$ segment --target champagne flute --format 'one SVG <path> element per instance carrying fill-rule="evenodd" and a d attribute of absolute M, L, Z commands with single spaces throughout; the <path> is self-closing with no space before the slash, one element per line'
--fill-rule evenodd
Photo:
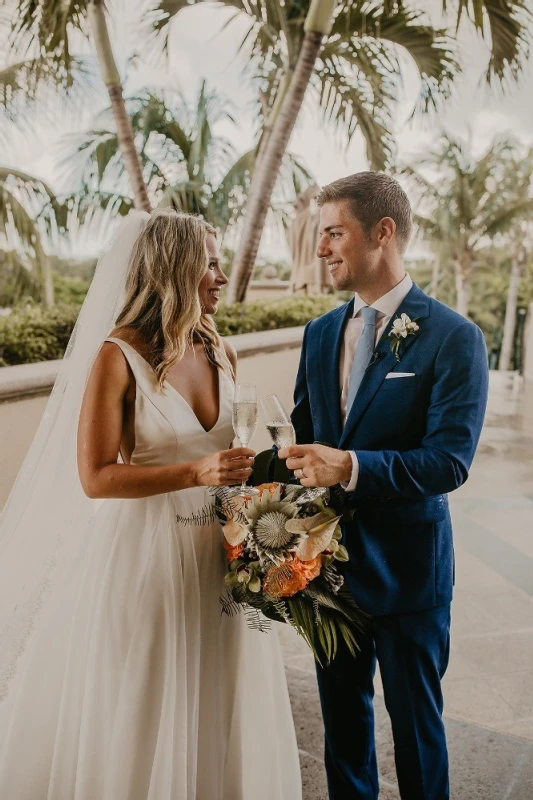
<path fill-rule="evenodd" d="M 277 395 L 273 394 L 261 399 L 260 404 L 261 411 L 268 431 L 274 443 L 278 449 L 292 445 L 296 443 L 296 438 L 294 429 L 289 416 L 282 404 Z"/>
<path fill-rule="evenodd" d="M 236 383 L 233 404 L 233 426 L 234 432 L 242 447 L 248 447 L 250 441 L 256 429 L 258 420 L 258 413 L 257 394 L 255 385 Z M 255 491 L 246 485 L 246 481 L 243 480 L 240 488 L 243 495 Z"/>

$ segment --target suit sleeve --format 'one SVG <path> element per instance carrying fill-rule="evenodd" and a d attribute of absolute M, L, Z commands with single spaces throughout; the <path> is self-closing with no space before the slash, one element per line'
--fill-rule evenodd
<path fill-rule="evenodd" d="M 313 425 L 309 399 L 309 393 L 307 375 L 306 356 L 309 328 L 312 323 L 310 321 L 305 328 L 302 344 L 301 353 L 294 394 L 294 407 L 291 418 L 295 430 L 296 438 L 297 444 L 308 444 L 313 443 L 314 439 Z"/>
<path fill-rule="evenodd" d="M 434 379 L 427 416 L 426 432 L 420 447 L 405 451 L 384 450 L 380 451 L 356 451 L 359 467 L 358 481 L 354 492 L 349 495 L 352 501 L 369 497 L 376 497 L 420 499 L 454 491 L 466 481 L 481 433 L 488 395 L 488 366 L 485 342 L 480 329 L 471 323 L 466 322 L 453 328 L 441 345 L 435 362 Z"/>

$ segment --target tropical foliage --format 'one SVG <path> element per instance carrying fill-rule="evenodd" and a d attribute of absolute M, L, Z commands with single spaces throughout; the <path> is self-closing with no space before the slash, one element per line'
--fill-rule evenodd
<path fill-rule="evenodd" d="M 330 33 L 326 37 L 310 81 L 325 119 L 334 122 L 350 139 L 358 128 L 366 140 L 368 160 L 373 168 L 381 168 L 391 162 L 394 146 L 394 108 L 398 95 L 401 72 L 399 49 L 406 51 L 416 63 L 421 77 L 420 106 L 425 108 L 434 103 L 440 92 L 447 93 L 457 68 L 450 38 L 443 32 L 424 23 L 422 12 L 408 9 L 401 3 L 349 2 L 337 3 Z M 228 0 L 218 6 L 235 9 L 228 25 L 238 18 L 248 22 L 240 47 L 247 54 L 246 74 L 256 86 L 260 112 L 263 118 L 263 137 L 270 132 L 294 73 L 305 35 L 304 25 L 312 0 L 293 0 L 283 3 L 278 0 Z M 162 0 L 153 28 L 168 47 L 169 23 L 185 8 L 209 0 Z"/>
<path fill-rule="evenodd" d="M 500 366 L 507 303 L 512 273 L 512 261 L 507 243 L 496 246 L 488 246 L 478 253 L 478 263 L 473 275 L 469 316 L 482 329 L 487 345 L 490 366 L 494 369 Z M 533 259 L 528 255 L 518 285 L 518 296 L 514 314 L 515 328 L 511 343 L 511 351 L 507 369 L 521 369 L 521 345 L 525 316 L 530 304 L 533 303 Z M 446 261 L 441 266 L 436 296 L 439 300 L 452 307 L 455 303 L 456 293 L 453 271 Z M 431 287 L 432 269 L 431 258 L 426 262 L 410 266 L 410 275 L 424 291 L 430 291 Z"/>
<path fill-rule="evenodd" d="M 2 295 L 8 295 L 12 302 L 28 295 L 43 303 L 44 307 L 51 307 L 54 302 L 54 295 L 51 265 L 47 251 L 51 238 L 57 231 L 57 217 L 61 206 L 51 188 L 42 180 L 19 170 L 0 166 L 0 235 L 3 241 L 2 266 L 0 277 L 0 300 Z"/>
<path fill-rule="evenodd" d="M 442 269 L 452 267 L 454 272 L 457 310 L 464 315 L 468 314 L 471 296 L 473 275 L 487 246 L 506 237 L 510 242 L 520 224 L 533 218 L 533 199 L 531 193 L 531 183 L 533 176 L 533 155 L 523 156 L 517 143 L 510 139 L 496 139 L 481 158 L 474 158 L 471 144 L 449 136 L 443 136 L 435 150 L 403 171 L 419 191 L 419 207 L 414 219 L 422 234 L 430 243 Z"/>
<path fill-rule="evenodd" d="M 247 199 L 257 148 L 238 155 L 229 140 L 216 132 L 220 123 L 235 123 L 228 102 L 202 82 L 195 103 L 190 105 L 181 94 L 167 92 L 161 97 L 148 89 L 125 101 L 132 124 L 136 144 L 143 167 L 143 175 L 152 205 L 171 205 L 182 211 L 201 214 L 224 234 L 241 216 Z M 93 126 L 87 131 L 74 134 L 64 141 L 63 180 L 75 189 L 68 201 L 81 218 L 99 208 L 108 209 L 107 218 L 128 212 L 134 202 L 120 151 L 110 109 L 108 108 L 96 116 Z M 273 216 L 282 221 L 297 194 L 313 180 L 304 165 L 288 153 L 281 170 L 272 204 Z"/>
<path fill-rule="evenodd" d="M 79 34 L 92 39 L 103 81 L 108 91 L 116 127 L 118 142 L 133 191 L 136 206 L 149 211 L 150 206 L 142 174 L 142 167 L 134 144 L 131 124 L 126 112 L 122 92 L 122 81 L 116 64 L 107 24 L 108 5 L 102 0 L 76 0 L 66 3 L 43 0 L 8 0 L 10 15 L 5 14 L 3 19 L 10 19 L 9 52 L 13 63 L 34 64 L 28 69 L 25 65 L 17 72 L 26 78 L 25 84 L 35 93 L 38 86 L 44 82 L 48 86 L 53 84 L 70 92 L 75 83 L 75 76 L 80 67 L 80 60 L 72 51 L 72 43 Z"/>
<path fill-rule="evenodd" d="M 277 172 L 301 107 L 308 83 L 317 84 L 322 107 L 328 116 L 342 122 L 349 136 L 359 124 L 368 144 L 373 138 L 381 145 L 381 164 L 372 156 L 372 166 L 384 166 L 386 162 L 386 125 L 381 124 L 380 112 L 389 112 L 396 95 L 395 88 L 400 73 L 394 54 L 380 42 L 383 30 L 389 30 L 389 40 L 406 48 L 408 41 L 422 77 L 422 106 L 428 108 L 435 88 L 446 94 L 456 66 L 442 31 L 415 25 L 421 14 L 409 10 L 402 0 L 374 4 L 366 2 L 319 2 L 264 0 L 249 3 L 242 0 L 227 0 L 221 5 L 233 7 L 237 16 L 246 13 L 250 19 L 250 26 L 243 43 L 251 42 L 252 64 L 258 77 L 263 79 L 262 96 L 266 108 L 264 141 L 257 170 L 253 180 L 243 234 L 228 292 L 229 300 L 243 300 L 252 275 L 272 190 L 272 173 Z M 504 5 L 496 0 L 458 0 L 456 11 L 457 27 L 463 13 L 472 14 L 474 25 L 483 35 L 488 22 L 493 50 L 487 74 L 502 78 L 509 72 L 516 76 L 527 48 L 525 26 L 528 13 L 522 0 L 505 0 Z M 194 0 L 161 0 L 153 29 L 159 34 L 177 14 Z M 369 90 L 372 114 L 364 115 L 365 106 L 358 91 L 362 87 Z"/>

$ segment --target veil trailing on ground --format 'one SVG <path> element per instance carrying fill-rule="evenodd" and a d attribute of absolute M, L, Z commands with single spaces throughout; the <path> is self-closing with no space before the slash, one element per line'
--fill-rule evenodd
<path fill-rule="evenodd" d="M 16 682 L 18 666 L 44 605 L 51 599 L 75 560 L 88 523 L 95 511 L 95 503 L 84 495 L 78 475 L 76 448 L 78 419 L 85 387 L 93 363 L 103 341 L 110 333 L 123 303 L 125 282 L 136 242 L 149 217 L 147 212 L 132 211 L 120 224 L 108 249 L 99 261 L 91 286 L 68 345 L 61 368 L 38 430 L 0 518 L 0 718 L 12 685 Z"/>

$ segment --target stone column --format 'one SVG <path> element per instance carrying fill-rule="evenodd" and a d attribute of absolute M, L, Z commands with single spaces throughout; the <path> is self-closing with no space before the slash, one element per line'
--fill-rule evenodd
<path fill-rule="evenodd" d="M 526 381 L 530 381 L 533 382 L 533 302 L 529 306 L 525 324 L 523 346 L 523 375 Z"/>

